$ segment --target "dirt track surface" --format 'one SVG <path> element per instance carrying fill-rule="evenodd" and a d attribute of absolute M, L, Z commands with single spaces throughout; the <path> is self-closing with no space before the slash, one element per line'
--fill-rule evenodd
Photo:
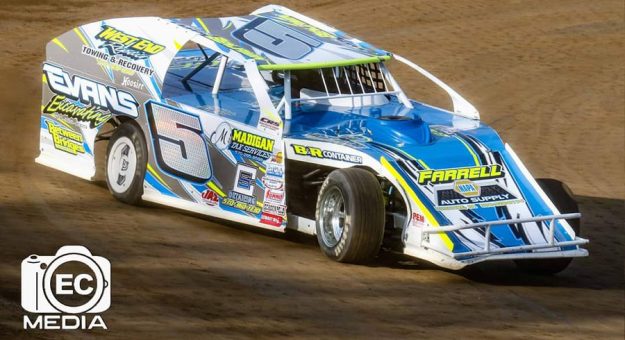
<path fill-rule="evenodd" d="M 102 315 L 110 329 L 99 335 L 123 338 L 277 336 L 305 337 L 594 338 L 623 338 L 624 332 L 624 148 L 624 18 L 622 1 L 361 1 L 356 4 L 337 4 L 331 1 L 287 2 L 283 4 L 416 61 L 460 91 L 481 110 L 483 121 L 493 125 L 538 177 L 554 177 L 566 181 L 577 195 L 584 215 L 582 235 L 591 239 L 589 258 L 576 260 L 568 270 L 552 278 L 519 274 L 510 263 L 491 263 L 453 272 L 391 254 L 383 254 L 370 266 L 352 266 L 330 262 L 318 251 L 315 238 L 262 233 L 157 206 L 133 207 L 116 202 L 102 182 L 87 182 L 33 163 L 37 155 L 41 72 L 45 42 L 79 24 L 111 17 L 150 15 L 169 17 L 241 15 L 261 6 L 248 1 L 136 1 L 132 6 L 112 1 L 67 1 L 25 0 L 0 3 L 0 187 L 0 337 L 69 337 L 86 333 L 21 331 L 23 310 L 20 305 L 20 262 L 29 254 L 52 255 L 62 245 L 79 244 L 112 261 L 112 307 Z M 402 87 L 435 104 L 446 104 L 445 98 L 398 73 Z"/>

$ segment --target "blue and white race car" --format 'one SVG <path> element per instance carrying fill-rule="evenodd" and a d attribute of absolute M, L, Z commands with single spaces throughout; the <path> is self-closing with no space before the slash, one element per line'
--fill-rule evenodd
<path fill-rule="evenodd" d="M 566 186 L 556 180 L 535 180 L 508 144 L 504 144 L 494 130 L 480 122 L 478 111 L 455 91 L 422 68 L 400 56 L 375 47 L 327 25 L 283 7 L 270 5 L 240 17 L 167 19 L 152 17 L 110 19 L 79 26 L 53 39 L 47 46 L 44 70 L 39 163 L 91 181 L 96 173 L 95 142 L 108 139 L 105 174 L 109 189 L 116 199 L 132 204 L 148 201 L 281 232 L 288 228 L 317 236 L 321 249 L 328 257 L 341 262 L 362 263 L 376 256 L 383 246 L 454 270 L 484 260 L 514 259 L 521 268 L 538 273 L 554 273 L 563 270 L 573 258 L 589 254 L 581 246 L 589 241 L 578 237 L 580 225 L 577 206 Z M 446 91 L 454 102 L 452 112 L 409 99 L 386 66 L 392 61 L 405 64 Z"/>

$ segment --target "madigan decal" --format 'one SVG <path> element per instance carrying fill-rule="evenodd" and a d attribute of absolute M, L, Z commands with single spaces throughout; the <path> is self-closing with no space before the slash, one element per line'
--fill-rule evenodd
<path fill-rule="evenodd" d="M 246 154 L 262 161 L 269 159 L 271 157 L 273 150 L 275 141 L 272 139 L 264 137 L 248 132 L 236 129 L 232 130 L 230 149 Z"/>

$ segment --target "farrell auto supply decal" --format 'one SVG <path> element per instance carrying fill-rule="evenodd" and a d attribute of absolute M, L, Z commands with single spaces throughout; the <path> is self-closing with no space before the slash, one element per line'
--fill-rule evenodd
<path fill-rule="evenodd" d="M 435 193 L 435 202 L 437 210 L 462 210 L 492 207 L 523 202 L 524 201 L 500 186 L 496 180 L 505 177 L 506 173 L 499 164 L 448 169 L 432 169 L 422 170 L 418 172 L 418 183 L 425 186 L 429 185 L 433 186 Z"/>

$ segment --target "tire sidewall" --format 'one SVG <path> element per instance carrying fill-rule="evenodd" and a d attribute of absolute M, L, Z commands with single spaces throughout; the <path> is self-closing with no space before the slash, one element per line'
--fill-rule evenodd
<path fill-rule="evenodd" d="M 108 188 L 112 195 L 119 200 L 131 204 L 135 204 L 139 203 L 143 192 L 143 183 L 147 166 L 147 146 L 142 131 L 135 122 L 129 121 L 119 126 L 109 141 L 107 149 L 105 165 L 105 176 Z M 131 183 L 127 189 L 122 192 L 115 191 L 109 181 L 109 162 L 113 148 L 116 142 L 123 137 L 129 138 L 134 148 L 135 154 L 135 171 L 131 178 Z"/>

